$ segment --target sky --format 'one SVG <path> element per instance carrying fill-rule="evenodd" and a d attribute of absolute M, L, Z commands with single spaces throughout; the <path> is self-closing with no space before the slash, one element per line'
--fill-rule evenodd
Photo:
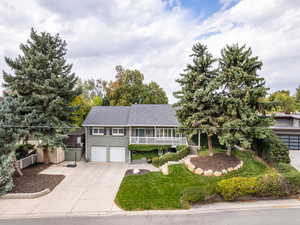
<path fill-rule="evenodd" d="M 54 34 L 59 33 L 68 43 L 67 61 L 73 64 L 73 70 L 81 79 L 100 78 L 106 80 L 113 80 L 115 75 L 115 65 L 121 65 L 126 68 L 140 70 L 144 75 L 146 82 L 155 81 L 166 90 L 170 103 L 176 102 L 172 93 L 180 88 L 175 81 L 190 61 L 189 55 L 193 44 L 200 42 L 207 45 L 212 54 L 216 57 L 220 57 L 220 50 L 228 44 L 245 44 L 252 48 L 254 54 L 265 64 L 259 74 L 266 79 L 266 84 L 272 91 L 287 89 L 294 93 L 300 82 L 300 0 L 294 0 L 152 0 L 28 0 L 0 0 L 0 70 L 10 71 L 3 60 L 5 56 L 13 58 L 20 54 L 19 45 L 28 39 L 31 27 L 39 31 L 46 31 Z M 0 81 L 3 82 L 1 73 Z"/>

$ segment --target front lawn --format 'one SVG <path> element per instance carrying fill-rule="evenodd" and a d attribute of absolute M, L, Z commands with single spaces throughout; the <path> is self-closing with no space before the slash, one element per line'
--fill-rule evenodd
<path fill-rule="evenodd" d="M 241 169 L 232 172 L 224 176 L 218 177 L 207 177 L 194 174 L 189 171 L 182 165 L 175 165 L 170 167 L 171 174 L 167 176 L 162 175 L 160 172 L 152 172 L 142 175 L 132 175 L 126 176 L 123 180 L 115 200 L 119 207 L 125 210 L 163 209 L 177 209 L 181 208 L 180 199 L 183 190 L 187 187 L 195 186 L 201 188 L 206 195 L 209 195 L 215 193 L 216 186 L 218 181 L 225 179 L 239 176 L 242 177 L 248 177 L 262 175 L 271 169 L 264 164 L 264 163 L 254 160 L 250 152 L 236 152 L 235 155 L 239 158 L 244 161 L 244 165 Z"/>

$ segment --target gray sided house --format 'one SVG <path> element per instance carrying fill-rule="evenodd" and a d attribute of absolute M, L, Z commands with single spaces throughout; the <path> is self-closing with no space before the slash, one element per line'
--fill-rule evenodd
<path fill-rule="evenodd" d="M 281 139 L 288 147 L 291 150 L 300 150 L 300 115 L 298 114 L 291 114 L 277 113 L 273 115 L 275 120 L 275 124 L 272 128 L 273 130 Z"/>
<path fill-rule="evenodd" d="M 170 145 L 174 146 L 187 144 L 187 139 L 177 132 L 177 128 L 179 124 L 176 118 L 176 111 L 171 105 L 165 104 L 135 104 L 131 106 L 98 106 L 92 108 L 83 124 L 85 131 L 85 149 L 86 159 L 90 161 L 105 162 L 130 162 L 128 148 L 129 143 L 130 144 Z"/>

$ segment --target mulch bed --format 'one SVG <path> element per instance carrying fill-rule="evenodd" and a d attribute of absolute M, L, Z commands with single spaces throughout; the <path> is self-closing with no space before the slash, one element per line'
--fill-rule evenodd
<path fill-rule="evenodd" d="M 38 164 L 29 167 L 22 170 L 24 176 L 18 176 L 16 173 L 13 178 L 14 180 L 14 187 L 10 193 L 32 193 L 41 191 L 47 188 L 51 189 L 52 190 L 66 177 L 63 175 L 55 175 L 37 174 L 48 167 L 49 165 L 42 164 Z"/>
<path fill-rule="evenodd" d="M 232 168 L 236 166 L 240 163 L 240 160 L 234 156 L 229 156 L 225 154 L 221 153 L 217 153 L 212 156 L 204 156 L 192 157 L 191 159 L 191 163 L 195 165 L 196 168 L 200 168 L 204 170 L 206 170 L 221 171 L 222 169 L 226 169 L 232 167 Z"/>
<path fill-rule="evenodd" d="M 125 176 L 132 175 L 140 175 L 145 174 L 151 172 L 149 170 L 145 169 L 140 169 L 139 168 L 140 172 L 136 174 L 133 173 L 133 169 L 130 169 L 125 172 Z"/>

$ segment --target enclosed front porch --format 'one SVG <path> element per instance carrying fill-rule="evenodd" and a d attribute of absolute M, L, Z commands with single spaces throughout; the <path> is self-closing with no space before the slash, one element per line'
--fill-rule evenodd
<path fill-rule="evenodd" d="M 181 145 L 187 145 L 187 138 L 183 136 L 183 134 L 179 132 L 176 128 L 166 128 L 158 127 L 144 128 L 130 127 L 129 130 L 129 135 L 130 139 L 129 140 L 130 144 L 145 144 L 170 145 L 174 146 Z"/>

